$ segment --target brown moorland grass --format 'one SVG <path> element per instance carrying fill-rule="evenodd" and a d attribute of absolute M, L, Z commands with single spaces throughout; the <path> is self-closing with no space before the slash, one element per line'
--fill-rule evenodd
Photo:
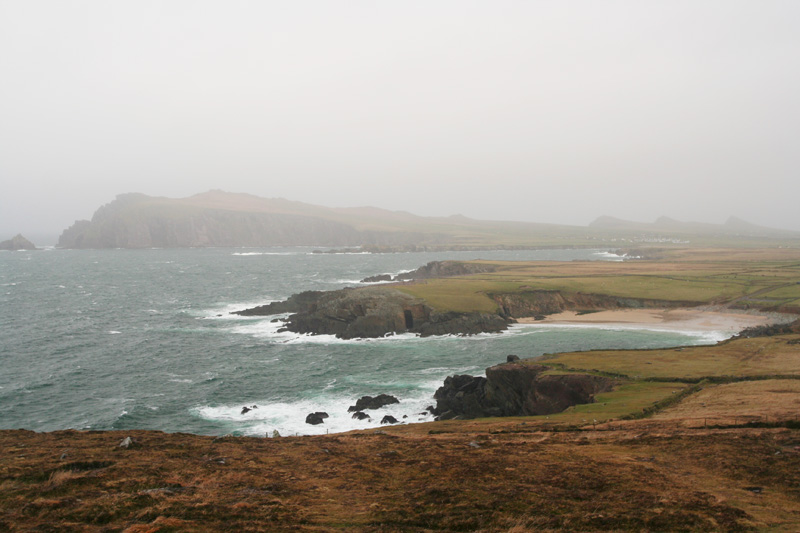
<path fill-rule="evenodd" d="M 800 346 L 797 342 L 800 335 L 792 334 L 768 337 L 738 338 L 712 346 L 695 346 L 675 348 L 644 350 L 600 350 L 547 355 L 535 362 L 561 369 L 578 370 L 619 374 L 637 379 L 678 379 L 699 380 L 707 377 L 722 378 L 766 377 L 775 376 L 800 376 Z"/>
<path fill-rule="evenodd" d="M 629 422 L 624 430 L 610 431 L 449 434 L 427 436 L 365 433 L 279 439 L 223 438 L 141 431 L 119 432 L 59 432 L 40 434 L 24 431 L 0 431 L 0 528 L 10 530 L 109 531 L 512 531 L 558 530 L 739 531 L 770 527 L 788 531 L 800 526 L 800 484 L 795 474 L 800 466 L 800 432 L 788 429 L 687 430 L 668 422 L 647 421 Z M 55 486 L 47 482 L 55 473 L 75 468 L 83 474 Z M 124 450 L 117 445 L 124 436 L 132 436 L 137 446 Z"/>
<path fill-rule="evenodd" d="M 741 382 L 715 385 L 707 384 L 698 392 L 686 398 L 678 404 L 653 415 L 653 419 L 693 419 L 710 418 L 717 420 L 725 418 L 734 418 L 744 420 L 760 421 L 800 419 L 800 380 L 771 379 L 767 380 Z"/>

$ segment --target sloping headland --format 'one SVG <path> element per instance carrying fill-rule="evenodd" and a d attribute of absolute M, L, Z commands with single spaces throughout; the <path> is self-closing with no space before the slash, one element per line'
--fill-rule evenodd
<path fill-rule="evenodd" d="M 454 414 L 432 423 L 387 426 L 382 429 L 312 437 L 216 437 L 143 431 L 63 431 L 39 434 L 22 430 L 0 431 L 0 529 L 12 531 L 371 531 L 797 531 L 800 527 L 800 321 L 785 323 L 751 328 L 717 345 L 645 350 L 610 350 L 552 354 L 536 359 L 509 357 L 509 362 L 487 369 L 486 377 L 454 376 L 437 393 L 437 409 Z M 388 289 L 437 313 L 487 312 L 505 319 L 531 314 L 643 307 L 645 303 L 691 304 L 705 309 L 788 319 L 800 301 L 800 258 L 797 250 L 676 252 L 663 261 L 604 264 L 570 263 L 473 263 L 429 266 L 441 275 L 461 269 L 460 274 L 368 288 L 362 292 L 376 298 L 374 289 Z M 585 396 L 564 410 L 548 393 L 557 387 Z M 312 308 L 323 296 L 312 294 L 304 303 Z"/>
<path fill-rule="evenodd" d="M 701 246 L 715 245 L 762 246 L 766 243 L 793 245 L 800 243 L 800 233 L 760 227 L 734 219 L 725 224 L 659 223 L 653 225 L 629 223 L 604 217 L 587 227 L 521 222 L 477 220 L 458 215 L 447 217 L 424 217 L 405 212 L 366 207 L 354 208 L 330 208 L 281 199 L 269 199 L 215 190 L 180 199 L 153 197 L 136 193 L 123 194 L 97 210 L 91 220 L 78 220 L 60 235 L 58 246 L 65 248 L 134 248 L 308 246 L 331 247 L 379 252 L 471 249 L 503 249 L 555 247 L 590 247 L 607 246 L 611 243 L 656 243 Z"/>

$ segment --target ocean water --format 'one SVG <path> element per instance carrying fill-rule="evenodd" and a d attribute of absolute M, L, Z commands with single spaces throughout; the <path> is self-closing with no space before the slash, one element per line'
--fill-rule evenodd
<path fill-rule="evenodd" d="M 66 429 L 146 429 L 216 435 L 316 434 L 379 426 L 381 417 L 389 413 L 405 423 L 429 421 L 431 415 L 421 414 L 446 376 L 461 373 L 481 375 L 486 367 L 505 361 L 507 353 L 529 358 L 558 351 L 612 348 L 639 348 L 712 343 L 725 337 L 724 333 L 692 333 L 624 328 L 513 326 L 506 334 L 420 338 L 403 334 L 385 339 L 344 341 L 329 337 L 277 333 L 276 317 L 243 318 L 229 312 L 282 299 L 302 290 L 329 290 L 360 285 L 359 280 L 371 275 L 412 270 L 432 260 L 455 259 L 562 260 L 621 260 L 604 250 L 567 250 L 372 254 L 313 254 L 311 248 L 245 249 L 52 250 L 0 253 L 0 429 L 23 428 L 39 431 Z M 401 403 L 375 412 L 370 421 L 353 420 L 347 410 L 360 396 L 392 393 Z M 305 424 L 306 414 L 324 410 L 331 416 L 320 426 Z M 258 407 L 242 414 L 242 406 Z"/>

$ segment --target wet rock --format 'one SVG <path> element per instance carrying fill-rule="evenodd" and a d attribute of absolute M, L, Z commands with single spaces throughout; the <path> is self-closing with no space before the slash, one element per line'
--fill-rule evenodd
<path fill-rule="evenodd" d="M 243 406 L 241 410 L 241 414 L 243 415 L 252 410 L 252 409 L 246 406 Z"/>
<path fill-rule="evenodd" d="M 370 416 L 360 411 L 356 411 L 352 416 L 353 419 L 361 420 L 370 419 Z"/>
<path fill-rule="evenodd" d="M 324 419 L 329 417 L 328 413 L 324 412 L 315 412 L 307 415 L 305 421 L 307 424 L 316 425 L 324 423 Z"/>
<path fill-rule="evenodd" d="M 383 424 L 397 424 L 399 421 L 394 417 L 390 415 L 385 415 L 382 419 L 380 423 Z"/>
<path fill-rule="evenodd" d="M 393 277 L 389 274 L 384 274 L 378 275 L 368 277 L 361 280 L 361 283 L 366 283 L 387 282 L 392 281 Z"/>
<path fill-rule="evenodd" d="M 393 396 L 385 394 L 381 394 L 375 397 L 369 396 L 364 396 L 359 399 L 354 406 L 348 407 L 348 412 L 362 411 L 366 409 L 378 409 L 387 405 L 399 403 L 399 400 Z"/>

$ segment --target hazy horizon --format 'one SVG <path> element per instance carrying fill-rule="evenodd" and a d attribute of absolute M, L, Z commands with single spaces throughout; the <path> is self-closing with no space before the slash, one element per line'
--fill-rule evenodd
<path fill-rule="evenodd" d="M 509 220 L 585 226 L 602 214 L 645 223 L 664 216 L 684 221 L 723 223 L 732 215 L 762 226 L 800 231 L 800 151 L 795 147 L 800 131 L 800 35 L 800 4 L 791 1 L 561 2 L 405 2 L 400 4 L 304 2 L 192 1 L 118 3 L 114 2 L 0 1 L 0 180 L 0 241 L 21 232 L 29 238 L 54 237 L 78 219 L 89 219 L 97 208 L 125 192 L 180 198 L 215 189 L 336 207 L 370 206 L 428 216 L 462 215 L 482 220 Z"/>

